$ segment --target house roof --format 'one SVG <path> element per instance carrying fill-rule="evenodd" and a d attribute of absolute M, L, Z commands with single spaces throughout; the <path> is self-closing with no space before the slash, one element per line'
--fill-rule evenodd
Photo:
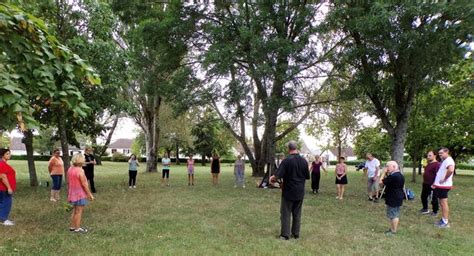
<path fill-rule="evenodd" d="M 133 139 L 128 139 L 122 138 L 124 139 L 118 139 L 111 143 L 108 148 L 120 148 L 127 149 L 131 148 L 131 147 L 133 143 Z"/>
<path fill-rule="evenodd" d="M 342 147 L 342 156 L 349 157 L 356 156 L 354 152 L 352 147 Z M 335 156 L 339 155 L 338 154 L 338 150 L 337 147 L 334 147 L 330 148 L 331 153 Z"/>
<path fill-rule="evenodd" d="M 20 137 L 12 137 L 10 141 L 10 150 L 16 150 L 21 151 L 26 150 L 25 144 L 22 143 L 22 138 Z"/>

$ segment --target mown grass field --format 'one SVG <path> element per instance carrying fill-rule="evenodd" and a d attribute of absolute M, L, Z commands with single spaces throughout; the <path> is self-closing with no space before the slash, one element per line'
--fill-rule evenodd
<path fill-rule="evenodd" d="M 90 229 L 89 234 L 73 234 L 68 231 L 70 214 L 64 208 L 66 194 L 63 188 L 61 203 L 50 203 L 49 198 L 49 188 L 44 187 L 32 188 L 28 187 L 28 173 L 25 161 L 9 161 L 16 170 L 19 183 L 11 216 L 18 224 L 13 227 L 0 226 L 0 255 L 314 255 L 474 255 L 474 176 L 462 175 L 455 177 L 456 189 L 450 192 L 451 228 L 447 230 L 438 230 L 433 224 L 436 219 L 418 214 L 421 204 L 419 198 L 421 185 L 407 182 L 407 186 L 415 191 L 417 199 L 404 204 L 399 233 L 393 237 L 386 237 L 382 234 L 388 227 L 383 203 L 375 204 L 365 200 L 365 179 L 360 172 L 351 171 L 344 201 L 335 200 L 334 174 L 322 175 L 320 195 L 309 194 L 309 182 L 303 209 L 301 240 L 280 241 L 276 238 L 279 233 L 279 214 L 280 190 L 255 189 L 255 180 L 247 174 L 247 189 L 233 189 L 233 175 L 231 166 L 224 166 L 220 186 L 212 187 L 208 167 L 196 167 L 196 185 L 188 188 L 185 167 L 173 166 L 171 170 L 171 187 L 160 187 L 160 175 L 143 173 L 143 165 L 138 176 L 136 189 L 130 190 L 127 184 L 128 176 L 126 163 L 106 163 L 96 168 L 97 199 L 87 206 L 83 218 L 83 225 Z M 41 182 L 49 181 L 45 162 L 37 162 L 37 169 Z"/>

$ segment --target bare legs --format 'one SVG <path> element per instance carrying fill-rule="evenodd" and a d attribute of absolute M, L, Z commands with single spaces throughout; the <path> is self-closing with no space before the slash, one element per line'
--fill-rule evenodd
<path fill-rule="evenodd" d="M 80 228 L 80 226 L 82 215 L 84 208 L 84 206 L 74 206 L 72 213 L 70 228 L 72 228 L 76 229 Z"/>
<path fill-rule="evenodd" d="M 336 199 L 338 199 L 342 200 L 344 195 L 345 185 L 341 184 L 337 184 L 336 187 L 337 185 L 337 195 Z"/>
<path fill-rule="evenodd" d="M 398 226 L 399 222 L 399 218 L 395 218 L 390 220 L 391 228 L 392 233 L 396 233 L 397 231 Z"/>
<path fill-rule="evenodd" d="M 188 185 L 194 185 L 194 174 L 188 174 Z"/>
<path fill-rule="evenodd" d="M 220 174 L 216 173 L 212 173 L 212 181 L 213 185 L 218 185 L 218 175 Z"/>
<path fill-rule="evenodd" d="M 443 221 L 446 223 L 448 223 L 449 217 L 449 212 L 448 199 L 446 198 L 442 198 L 444 199 L 439 199 L 439 201 L 441 209 Z"/>

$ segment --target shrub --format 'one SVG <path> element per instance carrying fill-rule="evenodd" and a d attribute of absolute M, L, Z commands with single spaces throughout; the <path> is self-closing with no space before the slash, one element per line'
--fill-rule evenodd
<path fill-rule="evenodd" d="M 117 152 L 113 153 L 113 154 L 111 158 L 111 161 L 116 162 L 127 162 L 128 160 L 128 156 L 125 155 L 121 153 Z"/>

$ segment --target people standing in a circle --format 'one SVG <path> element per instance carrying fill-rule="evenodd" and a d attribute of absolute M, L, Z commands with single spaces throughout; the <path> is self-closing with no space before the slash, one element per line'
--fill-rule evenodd
<path fill-rule="evenodd" d="M 347 167 L 345 163 L 344 164 L 345 158 L 340 156 L 339 161 L 340 162 L 336 165 L 335 172 L 336 178 L 335 182 L 337 189 L 337 195 L 336 199 L 342 200 L 343 198 L 345 186 L 348 183 L 347 178 Z"/>
<path fill-rule="evenodd" d="M 211 160 L 211 167 L 212 181 L 213 185 L 218 185 L 218 181 L 220 170 L 220 161 L 219 156 L 215 153 L 213 153 Z"/>
<path fill-rule="evenodd" d="M 135 154 L 132 154 L 129 159 L 128 161 L 129 165 L 129 188 L 136 188 L 136 179 L 138 171 L 138 168 L 139 166 L 137 158 Z"/>
<path fill-rule="evenodd" d="M 170 159 L 168 154 L 166 152 L 162 159 L 162 181 L 161 185 L 163 186 L 166 184 L 167 186 L 171 185 L 169 183 L 169 178 L 171 162 L 171 159 Z"/>
<path fill-rule="evenodd" d="M 239 154 L 237 159 L 234 164 L 235 186 L 234 184 L 234 187 L 240 187 L 245 188 L 245 179 L 244 181 L 245 173 L 245 162 L 246 161 L 242 160 L 242 156 Z"/>
<path fill-rule="evenodd" d="M 96 165 L 96 161 L 93 154 L 93 150 L 91 147 L 87 147 L 86 146 L 84 155 L 85 159 L 85 164 L 83 167 L 85 175 L 89 183 L 91 192 L 96 194 L 96 190 L 94 182 L 94 165 Z"/>
<path fill-rule="evenodd" d="M 60 149 L 56 149 L 53 151 L 53 155 L 50 159 L 48 165 L 48 170 L 52 179 L 52 188 L 50 194 L 50 201 L 55 202 L 59 200 L 60 196 L 59 197 L 62 182 L 62 178 L 64 173 L 64 164 L 62 159 L 60 156 Z"/>
<path fill-rule="evenodd" d="M 194 165 L 195 161 L 194 161 L 192 153 L 191 155 L 190 153 L 189 158 L 187 161 L 188 180 L 188 186 L 192 185 L 193 187 L 194 185 Z"/>
<path fill-rule="evenodd" d="M 318 155 L 317 156 L 316 154 L 315 159 L 311 164 L 311 169 L 310 167 L 311 175 L 311 185 L 312 191 L 314 194 L 319 193 L 320 176 L 321 172 L 321 167 L 327 174 L 327 171 L 323 164 L 322 158 Z"/>
<path fill-rule="evenodd" d="M 9 221 L 9 217 L 12 206 L 13 200 L 13 195 L 16 190 L 16 173 L 14 169 L 7 163 L 11 157 L 11 152 L 9 149 L 5 149 L 1 148 L 0 151 L 0 223 L 5 226 L 12 226 L 16 223 L 10 220 Z"/>

